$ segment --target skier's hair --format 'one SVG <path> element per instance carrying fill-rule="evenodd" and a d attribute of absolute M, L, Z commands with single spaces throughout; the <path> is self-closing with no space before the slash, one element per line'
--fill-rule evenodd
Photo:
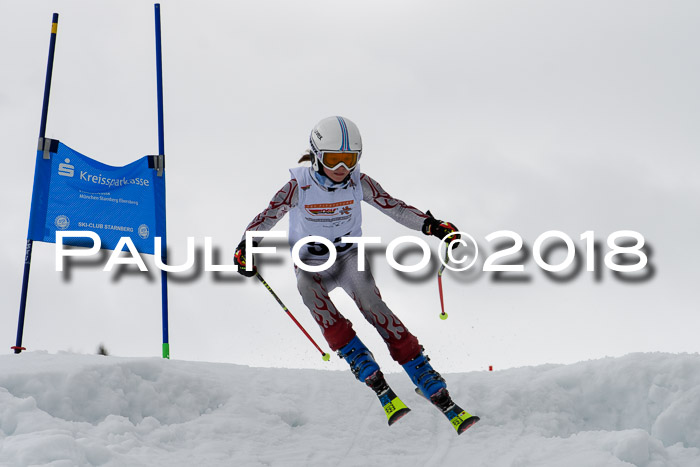
<path fill-rule="evenodd" d="M 298 163 L 307 162 L 311 162 L 312 160 L 312 153 L 310 149 L 307 149 L 302 155 L 300 159 L 299 158 Z"/>

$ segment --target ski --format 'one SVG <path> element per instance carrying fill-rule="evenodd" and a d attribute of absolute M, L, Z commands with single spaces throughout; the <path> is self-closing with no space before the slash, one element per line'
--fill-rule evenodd
<path fill-rule="evenodd" d="M 416 393 L 430 402 L 440 410 L 447 418 L 455 429 L 458 435 L 461 434 L 481 419 L 477 416 L 474 416 L 465 411 L 452 401 L 447 389 L 441 389 L 435 394 L 429 398 L 425 396 L 419 388 L 415 388 Z"/>
<path fill-rule="evenodd" d="M 378 370 L 366 379 L 365 382 L 376 394 L 385 412 L 388 422 L 390 426 L 407 414 L 410 410 L 388 385 L 381 371 Z"/>

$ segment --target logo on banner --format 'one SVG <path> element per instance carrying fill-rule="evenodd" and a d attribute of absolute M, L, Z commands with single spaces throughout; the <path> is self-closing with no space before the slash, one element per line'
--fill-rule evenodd
<path fill-rule="evenodd" d="M 71 177 L 75 176 L 74 175 L 74 166 L 70 164 L 70 159 L 66 158 L 64 163 L 59 164 L 58 169 L 58 174 L 62 176 Z"/>
<path fill-rule="evenodd" d="M 143 224 L 139 226 L 138 230 L 138 234 L 142 239 L 146 239 L 148 238 L 150 233 L 149 230 L 148 226 L 144 224 Z"/>
<path fill-rule="evenodd" d="M 64 215 L 60 215 L 55 218 L 55 222 L 54 223 L 57 228 L 61 230 L 64 230 L 68 228 L 70 224 L 70 221 L 68 217 Z"/>

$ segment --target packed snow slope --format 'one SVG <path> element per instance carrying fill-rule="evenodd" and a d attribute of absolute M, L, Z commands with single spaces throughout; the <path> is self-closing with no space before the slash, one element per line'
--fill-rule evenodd
<path fill-rule="evenodd" d="M 515 466 L 599 466 L 700 467 L 700 355 L 638 354 L 567 365 L 548 365 L 507 370 L 446 375 L 453 398 L 467 410 L 480 416 L 482 421 L 459 437 L 442 414 L 414 393 L 408 377 L 399 373 L 386 375 L 389 383 L 413 410 L 393 426 L 387 426 L 383 410 L 373 393 L 354 379 L 350 372 L 255 368 L 223 364 L 33 352 L 0 357 L 0 466 L 50 465 L 55 467 L 93 465 L 120 466 Z"/>

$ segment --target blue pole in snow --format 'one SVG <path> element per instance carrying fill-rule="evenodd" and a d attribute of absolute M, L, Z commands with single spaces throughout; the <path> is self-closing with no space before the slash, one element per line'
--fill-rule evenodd
<path fill-rule="evenodd" d="M 161 31 L 160 10 L 160 4 L 154 4 L 155 16 L 156 52 L 157 86 L 158 125 L 159 155 L 163 156 L 163 164 L 165 155 L 164 144 L 163 96 L 162 75 Z M 168 305 L 167 282 L 167 272 L 161 269 L 162 299 L 162 316 L 163 338 L 162 354 L 164 358 L 170 358 L 168 322 Z M 161 255 L 162 263 L 167 265 L 167 235 L 163 232 Z M 165 178 L 165 170 L 161 175 Z"/>
<path fill-rule="evenodd" d="M 11 347 L 14 351 L 14 353 L 18 354 L 25 349 L 22 345 L 23 332 L 30 271 L 31 259 L 33 247 L 33 240 L 27 239 L 20 304 L 17 334 L 15 346 Z M 48 113 L 49 99 L 56 40 L 57 33 L 58 13 L 53 13 L 48 62 L 45 83 L 40 129 L 39 136 L 41 142 L 45 136 L 46 126 Z"/>

